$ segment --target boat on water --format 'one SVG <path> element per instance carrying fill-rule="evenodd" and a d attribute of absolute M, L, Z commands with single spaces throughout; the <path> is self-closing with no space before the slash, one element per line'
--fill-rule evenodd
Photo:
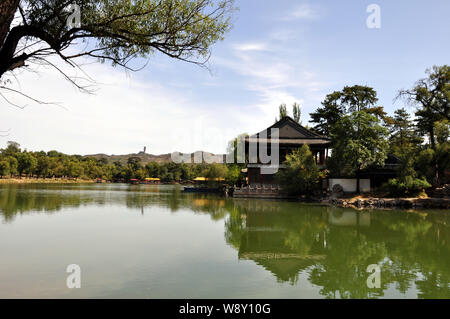
<path fill-rule="evenodd" d="M 144 184 L 157 185 L 161 183 L 161 180 L 158 178 L 146 178 L 142 181 L 140 181 L 140 184 Z"/>
<path fill-rule="evenodd" d="M 139 185 L 139 180 L 135 179 L 131 179 L 130 182 L 132 185 Z"/>

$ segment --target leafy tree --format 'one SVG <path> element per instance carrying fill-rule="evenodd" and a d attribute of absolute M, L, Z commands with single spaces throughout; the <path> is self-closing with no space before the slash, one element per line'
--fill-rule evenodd
<path fill-rule="evenodd" d="M 141 168 L 142 168 L 142 166 L 141 161 L 142 161 L 140 157 L 131 157 L 127 159 L 127 164 L 132 167 L 132 169 L 136 171 L 137 170 Z"/>
<path fill-rule="evenodd" d="M 379 124 L 379 120 L 375 116 L 363 111 L 356 111 L 347 115 L 337 122 L 332 132 L 333 148 L 332 157 L 334 164 L 334 174 L 339 175 L 341 167 L 350 167 L 350 172 L 356 175 L 357 181 L 357 192 L 360 193 L 360 171 L 365 168 L 374 165 L 383 166 L 386 158 L 389 144 L 386 139 L 387 135 L 387 130 Z"/>
<path fill-rule="evenodd" d="M 2 177 L 6 176 L 10 174 L 10 166 L 9 161 L 5 160 L 1 160 L 0 163 L 0 177 Z"/>
<path fill-rule="evenodd" d="M 427 77 L 419 80 L 412 89 L 406 90 L 400 90 L 398 97 L 403 98 L 411 104 L 417 106 L 418 110 L 429 111 L 426 114 L 432 115 L 438 117 L 438 119 L 443 119 L 450 120 L 450 66 L 446 65 L 441 66 L 434 66 L 430 69 L 426 70 Z"/>
<path fill-rule="evenodd" d="M 227 165 L 213 163 L 213 164 L 208 165 L 206 169 L 202 173 L 204 177 L 208 179 L 210 184 L 214 185 L 218 184 L 218 179 L 225 178 L 227 175 L 228 170 L 226 166 Z"/>
<path fill-rule="evenodd" d="M 148 57 L 157 52 L 172 58 L 197 64 L 204 65 L 209 58 L 211 46 L 218 41 L 222 40 L 231 27 L 230 20 L 233 10 L 233 0 L 70 0 L 2 0 L 0 8 L 0 79 L 4 81 L 6 75 L 26 65 L 43 64 L 56 68 L 55 64 L 49 59 L 53 56 L 58 57 L 72 66 L 77 66 L 77 61 L 83 57 L 93 58 L 102 61 L 109 61 L 113 66 L 118 65 L 131 69 L 131 63 L 135 58 Z M 67 23 L 73 12 L 69 10 L 69 5 L 78 5 L 81 12 L 81 24 L 72 26 Z M 65 76 L 81 89 L 83 88 L 67 75 Z M 3 89 L 10 90 L 14 89 L 2 85 Z M 13 23 L 14 16 L 18 17 Z M 80 41 L 85 44 L 79 46 Z"/>
<path fill-rule="evenodd" d="M 327 95 L 325 99 L 322 103 L 322 107 L 317 109 L 316 112 L 310 113 L 311 118 L 310 122 L 316 125 L 312 128 L 317 132 L 325 136 L 330 136 L 332 127 L 337 123 L 341 117 L 345 114 L 346 110 L 344 106 L 341 102 L 341 92 L 334 92 Z"/>
<path fill-rule="evenodd" d="M 9 167 L 11 176 L 18 174 L 18 161 L 15 157 L 11 156 L 7 156 L 6 159 L 9 163 Z"/>
<path fill-rule="evenodd" d="M 288 116 L 286 104 L 285 105 L 284 103 L 279 106 L 279 114 L 280 120 L 285 117 Z"/>
<path fill-rule="evenodd" d="M 442 66 L 435 66 L 431 69 L 426 70 L 427 77 L 419 80 L 412 89 L 406 90 L 400 90 L 397 98 L 402 98 L 412 105 L 417 106 L 416 117 L 416 122 L 417 132 L 422 135 L 427 135 L 429 143 L 433 151 L 423 154 L 434 153 L 428 166 L 433 168 L 432 178 L 427 172 L 428 178 L 435 187 L 442 183 L 442 177 L 448 164 L 448 157 L 445 153 L 448 149 L 446 138 L 437 140 L 437 134 L 441 135 L 438 131 L 446 127 L 439 124 L 448 122 L 450 115 L 450 68 L 447 64 Z M 426 157 L 422 157 L 420 162 L 424 162 Z M 428 169 L 421 167 L 422 172 Z"/>
<path fill-rule="evenodd" d="M 144 168 L 140 167 L 142 168 L 137 169 L 134 173 L 133 177 L 139 180 L 142 180 L 146 178 L 147 176 L 147 172 Z"/>
<path fill-rule="evenodd" d="M 449 143 L 450 133 L 450 121 L 444 120 L 443 120 L 435 123 L 436 129 L 436 139 L 439 144 Z"/>
<path fill-rule="evenodd" d="M 158 163 L 154 162 L 149 162 L 151 163 L 147 163 L 145 167 L 147 171 L 148 176 L 155 178 L 158 178 L 160 175 L 160 167 Z"/>
<path fill-rule="evenodd" d="M 82 175 L 84 171 L 82 166 L 78 161 L 68 159 L 70 160 L 65 161 L 64 166 L 64 176 L 76 178 L 78 178 Z M 93 166 L 90 170 L 91 172 L 95 172 L 95 168 Z M 92 177 L 96 177 L 98 176 L 94 176 Z M 93 173 L 96 175 L 98 174 Z"/>
<path fill-rule="evenodd" d="M 38 157 L 37 161 L 36 174 L 39 176 L 46 177 L 50 175 L 50 159 L 46 155 L 42 155 Z"/>
<path fill-rule="evenodd" d="M 13 141 L 9 141 L 8 140 L 6 149 L 2 149 L 1 151 L 2 155 L 7 156 L 16 156 L 18 152 L 19 153 L 21 152 L 20 145 L 19 143 Z"/>
<path fill-rule="evenodd" d="M 24 173 L 28 175 L 32 175 L 37 165 L 37 161 L 36 159 L 31 153 L 27 152 L 17 154 L 18 168 L 19 175 L 21 175 Z"/>
<path fill-rule="evenodd" d="M 316 124 L 314 129 L 321 134 L 331 136 L 332 140 L 332 157 L 328 162 L 329 167 L 334 175 L 351 175 L 356 174 L 357 178 L 357 191 L 359 192 L 360 170 L 373 164 L 382 166 L 387 155 L 387 143 L 385 139 L 387 135 L 386 129 L 380 125 L 380 119 L 387 120 L 387 116 L 382 107 L 375 106 L 378 100 L 376 91 L 372 88 L 365 86 L 356 85 L 344 87 L 342 91 L 336 91 L 328 95 L 322 103 L 323 107 L 318 109 L 315 113 L 311 113 L 311 122 Z"/>
<path fill-rule="evenodd" d="M 308 145 L 304 144 L 301 148 L 294 151 L 286 156 L 286 160 L 283 164 L 285 165 L 285 169 L 281 170 L 277 173 L 276 178 L 282 187 L 283 191 L 290 195 L 300 196 L 301 195 L 311 195 L 313 191 L 318 190 L 320 174 L 315 161 Z"/>
<path fill-rule="evenodd" d="M 242 172 L 241 174 L 242 169 L 240 165 L 232 164 L 231 165 L 227 165 L 227 169 L 228 167 L 227 173 L 225 177 L 227 184 L 231 185 L 235 185 L 243 179 Z"/>
<path fill-rule="evenodd" d="M 293 105 L 293 117 L 296 122 L 300 124 L 301 120 L 301 108 L 299 104 L 295 102 Z"/>
<path fill-rule="evenodd" d="M 415 116 L 416 114 L 416 125 L 417 133 L 423 136 L 428 136 L 428 141 L 432 149 L 436 150 L 436 134 L 435 130 L 436 130 L 435 124 L 438 122 L 441 117 L 430 109 L 423 108 L 416 111 Z"/>
<path fill-rule="evenodd" d="M 414 125 L 410 118 L 410 114 L 403 108 L 402 108 L 395 111 L 395 115 L 392 120 L 392 124 L 390 127 L 390 152 L 398 157 L 421 145 L 424 140 L 419 136 L 416 133 Z"/>
<path fill-rule="evenodd" d="M 371 110 L 378 101 L 377 95 L 376 91 L 372 88 L 365 86 L 355 85 L 350 87 L 348 86 L 344 87 L 340 95 L 340 99 L 343 106 L 346 107 L 347 112 L 357 112 Z"/>

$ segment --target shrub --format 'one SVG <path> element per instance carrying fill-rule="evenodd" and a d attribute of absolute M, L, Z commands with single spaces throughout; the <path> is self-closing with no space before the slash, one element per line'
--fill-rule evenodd
<path fill-rule="evenodd" d="M 422 193 L 423 191 L 431 186 L 427 181 L 423 179 L 413 178 L 406 178 L 405 180 L 401 180 L 396 178 L 394 179 L 390 179 L 384 186 L 387 191 L 388 191 L 390 196 L 401 197 L 414 197 Z"/>
<path fill-rule="evenodd" d="M 282 187 L 283 191 L 288 194 L 297 196 L 300 195 L 312 196 L 314 192 L 319 189 L 319 182 L 321 175 L 310 150 L 306 144 L 299 149 L 295 150 L 290 154 L 288 154 L 284 163 L 285 169 L 278 171 L 276 178 Z"/>

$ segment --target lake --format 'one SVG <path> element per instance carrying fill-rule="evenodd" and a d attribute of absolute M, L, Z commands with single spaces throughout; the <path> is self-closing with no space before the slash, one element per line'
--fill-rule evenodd
<path fill-rule="evenodd" d="M 194 194 L 183 194 L 181 186 L 126 185 L 122 184 L 31 185 L 0 185 L 0 298 L 450 298 L 450 212 L 442 210 L 404 211 L 362 211 L 294 202 L 236 199 Z M 81 289 L 68 289 L 67 284 L 67 265 L 78 264 L 81 270 Z M 370 265 L 379 265 L 380 286 L 368 288 L 367 282 L 372 273 L 366 271 Z"/>

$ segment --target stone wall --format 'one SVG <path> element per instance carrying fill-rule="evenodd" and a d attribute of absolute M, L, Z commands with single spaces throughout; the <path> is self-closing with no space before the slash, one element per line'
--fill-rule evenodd
<path fill-rule="evenodd" d="M 352 199 L 344 199 L 339 198 L 335 199 L 330 199 L 328 203 L 338 206 L 344 207 L 367 208 L 429 208 L 450 209 L 450 199 L 446 198 L 424 198 L 422 199 L 418 198 L 412 199 L 400 198 L 396 199 L 382 198 Z"/>
<path fill-rule="evenodd" d="M 357 179 L 332 178 L 330 178 L 329 181 L 329 189 L 332 190 L 333 186 L 338 184 L 342 186 L 344 192 L 347 193 L 355 193 L 357 188 Z M 360 188 L 361 192 L 369 192 L 371 191 L 370 184 L 370 179 L 360 179 Z"/>

